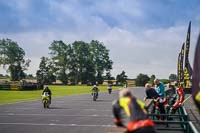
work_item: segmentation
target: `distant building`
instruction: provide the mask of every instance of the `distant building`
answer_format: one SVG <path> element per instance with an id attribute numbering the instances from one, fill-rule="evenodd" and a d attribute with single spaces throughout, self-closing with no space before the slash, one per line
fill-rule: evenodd
<path id="1" fill-rule="evenodd" d="M 136 80 L 134 79 L 127 79 L 126 82 L 126 86 L 129 87 L 135 87 L 136 85 Z"/>
<path id="2" fill-rule="evenodd" d="M 57 84 L 61 84 L 63 83 L 59 80 L 54 81 L 56 82 L 53 82 L 51 83 L 56 85 Z"/>
<path id="3" fill-rule="evenodd" d="M 117 84 L 117 80 L 104 80 L 103 83 L 103 85 L 108 85 L 109 84 L 116 85 Z"/>

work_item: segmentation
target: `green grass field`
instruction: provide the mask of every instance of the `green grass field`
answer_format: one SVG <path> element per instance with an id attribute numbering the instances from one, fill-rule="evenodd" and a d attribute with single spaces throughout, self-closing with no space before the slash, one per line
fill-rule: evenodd
<path id="1" fill-rule="evenodd" d="M 19 102 L 26 101 L 41 99 L 41 96 L 42 90 L 26 91 L 18 91 L 4 90 L 0 90 L 0 104 L 9 103 Z M 91 93 L 91 90 L 92 86 L 57 86 L 49 85 L 48 87 L 51 89 L 52 93 L 52 98 L 56 97 L 72 95 L 80 94 L 84 94 Z M 107 91 L 107 86 L 98 86 L 98 88 L 100 89 L 100 93 L 101 92 Z M 113 90 L 114 90 L 118 89 L 122 87 L 119 87 L 113 86 Z"/>

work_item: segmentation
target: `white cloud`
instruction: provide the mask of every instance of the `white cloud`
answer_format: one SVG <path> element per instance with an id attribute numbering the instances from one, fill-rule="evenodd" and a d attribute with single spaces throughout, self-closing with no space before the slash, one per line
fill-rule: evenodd
<path id="1" fill-rule="evenodd" d="M 0 38 L 10 38 L 13 40 L 18 42 L 21 47 L 25 50 L 27 58 L 31 58 L 32 62 L 31 61 L 30 73 L 36 71 L 36 67 L 39 62 L 41 56 L 48 56 L 48 48 L 53 40 L 64 40 L 65 43 L 71 43 L 76 40 L 82 40 L 87 42 L 93 39 L 96 39 L 103 42 L 110 50 L 111 59 L 114 61 L 114 68 L 113 72 L 115 76 L 123 70 L 127 72 L 128 76 L 133 78 L 136 77 L 138 73 L 156 74 L 159 77 L 167 77 L 171 73 L 176 73 L 177 56 L 182 44 L 185 39 L 187 30 L 186 26 L 168 27 L 170 28 L 151 29 L 135 32 L 130 31 L 122 29 L 116 27 L 112 28 L 105 24 L 105 23 L 101 18 L 97 17 L 91 17 L 90 21 L 84 20 L 86 21 L 79 24 L 85 26 L 84 30 L 80 29 L 74 32 L 53 31 L 28 32 L 20 33 L 4 34 L 0 34 Z M 191 42 L 191 48 L 190 57 L 192 61 L 193 51 L 197 36 L 197 28 L 193 28 Z M 83 24 L 89 21 L 89 25 L 85 25 Z M 99 26 L 99 30 L 95 28 Z"/>
<path id="2" fill-rule="evenodd" d="M 177 57 L 183 42 L 185 41 L 187 29 L 187 25 L 179 24 L 169 27 L 153 29 L 153 28 L 140 27 L 132 22 L 137 18 L 143 19 L 147 15 L 143 11 L 143 7 L 140 2 L 136 1 L 122 0 L 115 0 L 109 1 L 105 0 L 92 2 L 86 6 L 84 6 L 79 2 L 75 0 L 58 2 L 60 1 L 51 0 L 46 8 L 48 8 L 49 14 L 55 18 L 55 25 L 62 23 L 66 24 L 69 28 L 57 28 L 56 26 L 51 29 L 46 30 L 42 29 L 38 30 L 15 33 L 4 33 L 0 34 L 0 38 L 8 38 L 18 42 L 21 47 L 26 51 L 26 58 L 30 58 L 32 61 L 28 73 L 35 73 L 37 69 L 42 56 L 48 56 L 48 48 L 53 40 L 63 40 L 66 44 L 71 43 L 76 40 L 82 40 L 88 42 L 94 39 L 98 40 L 104 43 L 110 51 L 111 58 L 114 62 L 113 71 L 113 75 L 119 74 L 123 69 L 130 78 L 135 78 L 139 73 L 154 74 L 159 78 L 168 78 L 169 74 L 176 73 Z M 190 61 L 193 62 L 194 49 L 198 32 L 198 27 L 192 27 L 191 49 L 190 54 Z M 30 5 L 29 0 L 22 0 L 25 2 L 14 2 L 9 5 L 14 7 L 16 5 L 20 12 L 27 10 Z M 29 27 L 29 21 L 25 18 L 20 20 L 22 27 Z M 106 17 L 102 17 L 101 15 L 114 19 L 117 24 L 109 25 L 110 20 L 105 21 Z M 199 20 L 198 15 L 195 19 Z M 135 19 L 130 21 L 129 19 Z"/>
<path id="3" fill-rule="evenodd" d="M 118 28 L 108 28 L 101 29 L 101 32 L 94 32 L 92 35 L 90 31 L 84 32 L 63 32 L 59 31 L 55 32 L 28 32 L 16 34 L 0 34 L 0 38 L 10 38 L 13 40 L 18 42 L 20 46 L 24 49 L 26 53 L 26 58 L 31 58 L 31 65 L 27 73 L 35 73 L 38 68 L 39 63 L 42 56 L 48 56 L 48 48 L 53 40 L 63 40 L 66 44 L 71 43 L 76 40 L 81 40 L 89 42 L 93 39 L 96 39 L 104 43 L 110 51 L 111 58 L 114 62 L 113 71 L 113 75 L 119 74 L 123 69 L 130 78 L 135 78 L 139 73 L 154 74 L 158 77 L 164 78 L 168 78 L 170 73 L 176 73 L 177 57 L 179 52 L 181 48 L 182 42 L 185 40 L 187 29 L 188 28 L 180 26 L 178 27 L 173 27 L 161 29 L 151 29 L 143 31 L 139 31 L 136 33 Z M 195 46 L 193 42 L 196 42 L 197 35 L 194 27 L 194 30 L 192 34 L 191 43 L 191 48 L 190 57 L 192 61 L 194 53 L 193 50 Z M 103 23 L 100 19 L 99 24 Z"/>

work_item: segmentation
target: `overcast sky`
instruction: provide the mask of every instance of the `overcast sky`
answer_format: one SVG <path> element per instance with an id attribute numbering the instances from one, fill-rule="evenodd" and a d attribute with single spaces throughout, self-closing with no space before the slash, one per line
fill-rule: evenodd
<path id="1" fill-rule="evenodd" d="M 27 73 L 36 75 L 35 74 L 38 69 L 41 56 L 48 56 L 48 48 L 53 40 L 62 40 L 67 44 L 74 42 L 76 40 L 82 40 L 89 43 L 92 40 L 98 40 L 103 43 L 110 51 L 110 56 L 114 63 L 113 66 L 112 75 L 115 76 L 123 70 L 125 71 L 129 78 L 134 78 L 140 73 L 148 74 L 150 77 L 153 73 L 158 78 L 168 78 L 171 73 L 177 73 L 177 56 L 180 51 L 182 43 L 186 40 L 186 36 L 188 25 L 190 20 L 192 21 L 190 58 L 191 66 L 193 66 L 194 49 L 196 44 L 197 36 L 200 30 L 200 0 L 0 0 L 0 39 L 5 38 L 9 38 L 16 42 L 25 50 L 26 58 L 31 59 L 31 64 Z M 5 74 L 6 70 L 1 67 L 0 72 L 1 73 Z"/>

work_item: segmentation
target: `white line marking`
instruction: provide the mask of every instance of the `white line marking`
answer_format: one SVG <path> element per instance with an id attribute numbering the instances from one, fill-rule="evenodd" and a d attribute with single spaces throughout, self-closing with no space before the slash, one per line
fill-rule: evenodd
<path id="1" fill-rule="evenodd" d="M 72 127 L 117 127 L 114 125 L 85 125 L 71 124 L 58 124 L 52 123 L 48 124 L 44 123 L 0 123 L 0 125 L 24 125 L 39 126 L 57 126 Z"/>
<path id="2" fill-rule="evenodd" d="M 0 113 L 0 115 L 7 116 L 5 115 L 10 116 L 14 116 L 12 115 L 17 116 L 64 116 L 79 117 L 114 117 L 111 115 L 99 115 L 95 114 L 89 115 L 69 115 L 55 114 L 23 114 L 9 113 Z"/>

